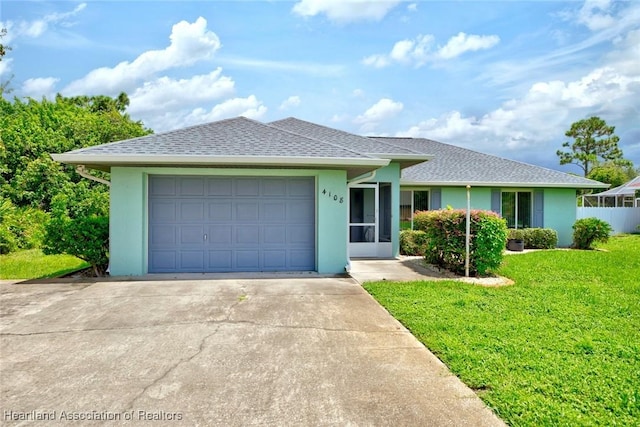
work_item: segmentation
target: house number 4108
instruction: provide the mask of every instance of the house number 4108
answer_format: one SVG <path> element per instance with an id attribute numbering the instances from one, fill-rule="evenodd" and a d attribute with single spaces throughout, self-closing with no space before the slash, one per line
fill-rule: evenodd
<path id="1" fill-rule="evenodd" d="M 336 195 L 337 194 L 332 194 L 332 192 L 325 189 L 323 189 L 322 192 L 322 194 L 328 197 L 334 201 L 342 204 L 344 201 L 344 197 Z"/>

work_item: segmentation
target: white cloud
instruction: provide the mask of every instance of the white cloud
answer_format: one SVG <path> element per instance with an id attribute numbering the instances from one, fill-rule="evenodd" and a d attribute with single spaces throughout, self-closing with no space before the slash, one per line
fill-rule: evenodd
<path id="1" fill-rule="evenodd" d="M 389 65 L 395 62 L 406 65 L 412 65 L 419 68 L 429 62 L 435 62 L 443 60 L 448 60 L 459 56 L 467 52 L 488 49 L 498 44 L 500 40 L 498 36 L 494 35 L 470 35 L 460 32 L 459 34 L 450 38 L 446 45 L 441 47 L 434 51 L 434 35 L 419 35 L 414 39 L 406 39 L 396 42 L 388 54 L 377 54 L 364 58 L 362 62 L 365 65 L 381 68 Z"/>
<path id="2" fill-rule="evenodd" d="M 281 110 L 285 110 L 299 106 L 301 102 L 301 100 L 299 96 L 291 96 L 282 102 L 279 108 Z"/>
<path id="3" fill-rule="evenodd" d="M 6 58 L 6 57 L 1 61 L 0 62 L 0 76 L 2 76 L 9 73 L 11 69 L 11 64 L 13 60 L 12 58 Z"/>
<path id="4" fill-rule="evenodd" d="M 376 128 L 379 124 L 381 122 L 395 116 L 403 110 L 403 104 L 392 100 L 388 98 L 383 98 L 373 105 L 362 114 L 358 116 L 354 119 L 354 123 L 361 125 L 361 131 L 365 132 L 369 132 Z"/>
<path id="5" fill-rule="evenodd" d="M 402 0 L 302 0 L 295 4 L 292 10 L 294 13 L 304 17 L 310 17 L 325 14 L 332 21 L 339 23 L 346 23 L 365 20 L 378 21 L 382 19 L 388 12 L 399 4 Z"/>
<path id="6" fill-rule="evenodd" d="M 459 34 L 449 39 L 446 45 L 438 49 L 437 55 L 442 58 L 447 59 L 454 58 L 461 55 L 466 52 L 488 49 L 499 43 L 500 39 L 498 36 L 494 35 L 485 36 L 473 35 L 468 35 L 461 31 Z"/>
<path id="7" fill-rule="evenodd" d="M 128 111 L 133 114 L 144 114 L 149 112 L 173 109 L 197 102 L 204 102 L 231 96 L 234 92 L 234 81 L 229 77 L 221 75 L 222 69 L 218 68 L 208 74 L 194 76 L 187 79 L 173 79 L 165 76 L 146 82 L 135 90 L 130 96 L 130 104 Z"/>
<path id="8" fill-rule="evenodd" d="M 200 17 L 193 23 L 182 21 L 174 25 L 170 37 L 170 45 L 162 50 L 154 50 L 145 52 L 140 55 L 132 62 L 124 61 L 112 68 L 104 67 L 92 70 L 84 77 L 69 84 L 63 92 L 70 95 L 83 94 L 114 94 L 121 91 L 131 91 L 140 81 L 151 78 L 155 73 L 172 68 L 189 66 L 199 61 L 210 58 L 221 46 L 220 40 L 214 32 L 207 30 L 207 20 Z"/>
<path id="9" fill-rule="evenodd" d="M 54 94 L 54 90 L 55 86 L 60 79 L 52 77 L 48 77 L 44 78 L 31 78 L 24 81 L 22 87 L 22 93 L 26 96 L 37 98 L 43 96 L 50 97 Z"/>
<path id="10" fill-rule="evenodd" d="M 603 116 L 604 120 L 637 118 L 638 100 L 640 96 L 640 64 L 628 58 L 637 57 L 640 50 L 640 29 L 632 32 L 617 43 L 617 50 L 606 57 L 606 65 L 593 69 L 578 79 L 571 81 L 552 80 L 534 83 L 523 96 L 504 102 L 500 107 L 481 116 L 466 115 L 459 111 L 451 111 L 436 118 L 430 118 L 399 132 L 398 136 L 426 137 L 500 155 L 511 149 L 513 154 L 525 159 L 528 154 L 534 156 L 541 152 L 554 153 L 567 128 L 576 120 L 592 114 Z"/>
<path id="11" fill-rule="evenodd" d="M 362 98 L 365 94 L 364 90 L 358 88 L 352 91 L 352 96 L 358 98 Z"/>
<path id="12" fill-rule="evenodd" d="M 407 6 L 407 10 L 412 12 L 416 12 L 418 9 L 417 3 L 411 3 Z"/>
<path id="13" fill-rule="evenodd" d="M 198 108 L 194 110 L 185 118 L 187 124 L 193 124 L 204 123 L 239 116 L 255 119 L 259 119 L 267 113 L 267 108 L 257 99 L 255 95 L 251 95 L 246 98 L 237 98 L 229 99 L 215 106 L 209 112 L 202 108 Z"/>
<path id="14" fill-rule="evenodd" d="M 216 105 L 210 109 L 200 107 L 192 109 L 185 109 L 174 111 L 168 111 L 162 114 L 154 113 L 142 118 L 145 125 L 153 129 L 157 132 L 161 132 L 185 127 L 239 116 L 243 116 L 258 120 L 262 118 L 267 112 L 267 108 L 257 99 L 255 95 L 251 95 L 245 98 L 234 98 L 226 100 Z"/>
<path id="15" fill-rule="evenodd" d="M 615 18 L 608 13 L 611 7 L 611 0 L 586 0 L 579 12 L 577 18 L 578 22 L 586 26 L 592 31 L 603 30 L 615 24 Z"/>
<path id="16" fill-rule="evenodd" d="M 61 23 L 66 23 L 68 19 L 78 14 L 86 8 L 87 3 L 80 3 L 72 10 L 68 12 L 48 14 L 41 18 L 31 21 L 14 21 L 10 20 L 6 21 L 0 21 L 0 28 L 6 28 L 8 31 L 2 42 L 7 44 L 19 37 L 23 37 L 36 38 L 42 36 L 48 29 L 50 25 Z"/>

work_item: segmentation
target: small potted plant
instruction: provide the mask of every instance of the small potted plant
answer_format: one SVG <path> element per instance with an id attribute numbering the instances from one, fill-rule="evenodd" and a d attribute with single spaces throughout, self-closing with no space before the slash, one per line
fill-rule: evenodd
<path id="1" fill-rule="evenodd" d="M 511 251 L 516 251 L 520 252 L 524 250 L 524 233 L 522 229 L 510 229 L 509 232 L 507 242 L 507 249 Z"/>

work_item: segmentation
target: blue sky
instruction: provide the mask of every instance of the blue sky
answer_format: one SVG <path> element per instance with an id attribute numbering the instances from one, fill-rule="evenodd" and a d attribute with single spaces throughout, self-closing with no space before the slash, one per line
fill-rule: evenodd
<path id="1" fill-rule="evenodd" d="M 516 1 L 353 1 L 325 0 L 274 1 L 82 1 L 1 1 L 0 25 L 10 31 L 3 41 L 14 48 L 0 64 L 0 79 L 11 79 L 12 96 L 40 98 L 56 95 L 98 94 L 115 95 L 124 90 L 131 99 L 129 114 L 157 132 L 240 115 L 266 121 L 292 116 L 359 134 L 425 137 L 481 151 L 565 171 L 579 172 L 577 168 L 559 165 L 555 152 L 566 139 L 564 133 L 574 121 L 597 114 L 615 127 L 625 156 L 640 167 L 640 2 L 588 1 L 584 2 Z"/>

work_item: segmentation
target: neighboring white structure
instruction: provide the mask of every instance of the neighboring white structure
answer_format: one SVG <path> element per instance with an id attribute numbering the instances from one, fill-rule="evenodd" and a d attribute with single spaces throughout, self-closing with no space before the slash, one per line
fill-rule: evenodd
<path id="1" fill-rule="evenodd" d="M 582 206 L 587 207 L 640 207 L 640 176 L 639 176 L 620 186 L 595 194 L 591 194 L 582 196 L 583 201 Z"/>

